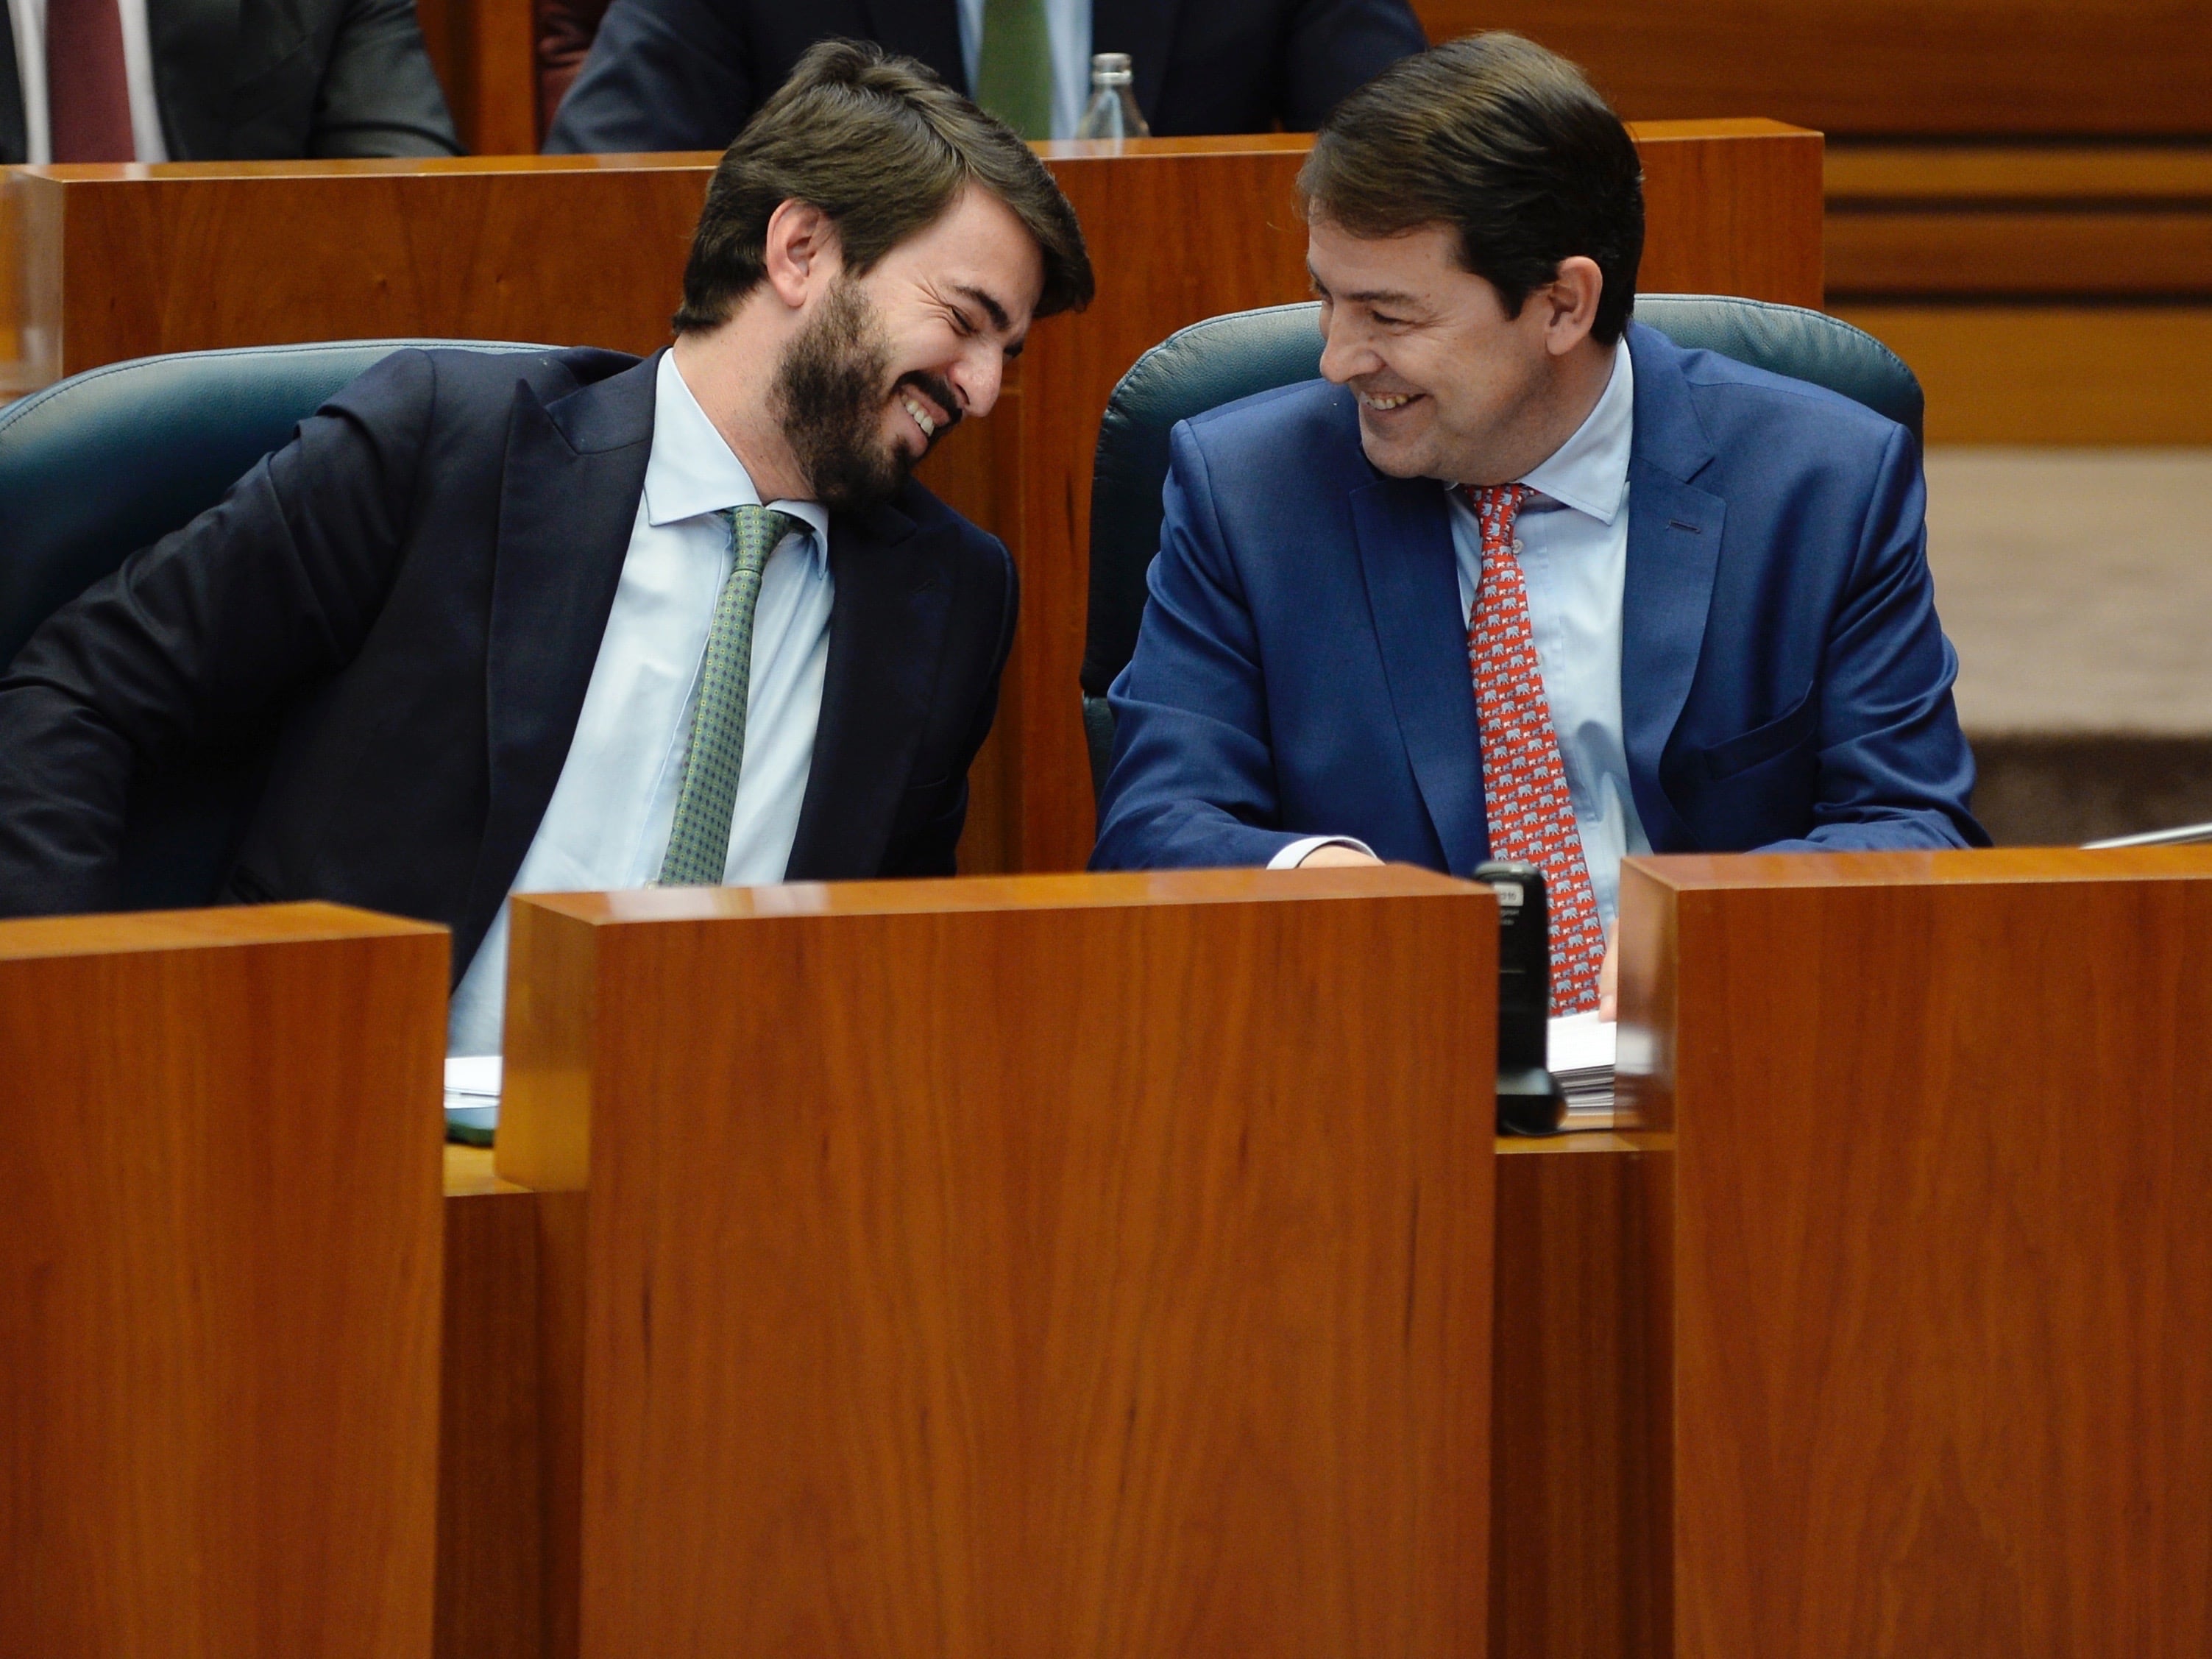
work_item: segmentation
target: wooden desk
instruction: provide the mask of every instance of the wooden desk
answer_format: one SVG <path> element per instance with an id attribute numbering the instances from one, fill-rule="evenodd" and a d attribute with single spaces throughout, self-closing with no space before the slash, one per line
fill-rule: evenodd
<path id="1" fill-rule="evenodd" d="M 1662 1136 L 1595 1133 L 1497 1142 L 1488 1644 L 1491 1659 L 1651 1653 L 1652 1590 L 1664 1565 L 1650 1520 L 1651 1490 L 1637 1447 L 1649 1431 L 1650 1356 L 1641 1311 L 1649 1295 L 1649 1249 L 1638 1203 L 1642 1163 Z M 447 1264 L 437 1651 L 441 1659 L 538 1659 L 544 1622 L 543 1456 L 536 1204 L 563 1202 L 499 1180 L 489 1150 L 447 1148 Z"/>
<path id="2" fill-rule="evenodd" d="M 443 930 L 317 903 L 254 909 L 3 921 L 0 927 L 0 1650 L 18 1656 L 226 1655 L 245 1659 L 426 1659 L 431 1650 L 441 1249 L 436 1175 L 447 942 Z"/>
<path id="3" fill-rule="evenodd" d="M 1817 1659 L 1874 1653 L 2064 1654 L 2090 1659 L 2212 1651 L 2212 848 L 1631 860 L 1622 883 L 1623 1091 L 1656 1137 L 1638 1183 L 1650 1243 L 1652 1522 L 1669 1561 L 1655 1651 Z"/>
<path id="4" fill-rule="evenodd" d="M 322 338 L 413 336 L 592 343 L 644 353 L 664 344 L 685 250 L 713 157 L 674 155 L 468 161 L 47 167 L 9 170 L 0 204 L 0 348 L 13 338 L 16 358 L 0 370 L 19 392 L 107 362 L 159 352 Z M 956 429 L 922 473 L 947 501 L 1006 539 L 1023 569 L 1024 612 L 993 738 L 978 765 L 962 866 L 969 871 L 1076 869 L 1088 858 L 1095 826 L 1078 690 L 1087 592 L 1090 476 L 1099 420 L 1113 386 L 1139 354 L 1176 328 L 1217 313 L 1304 298 L 1304 239 L 1291 187 L 1309 139 L 1273 137 L 1039 146 L 1083 219 L 1101 283 L 1087 313 L 1041 325 L 996 416 Z M 1656 123 L 1635 129 L 1647 174 L 1648 233 L 1640 285 L 1647 290 L 1736 293 L 1812 306 L 1821 302 L 1820 138 L 1770 121 Z"/>
<path id="5" fill-rule="evenodd" d="M 870 1651 L 1152 1653 L 1197 1640 L 1244 1652 L 1481 1651 L 1487 1468 L 1488 1357 L 1489 1103 L 1458 1064 L 1494 969 L 1486 895 L 1401 871 L 1097 878 L 813 890 L 786 890 L 651 902 L 533 901 L 517 910 L 517 1013 L 501 1164 L 538 1175 L 547 1191 L 493 1192 L 480 1154 L 449 1153 L 449 1340 L 447 1502 L 441 1515 L 488 1546 L 546 1513 L 553 1540 L 466 1564 L 441 1540 L 441 1653 L 748 1650 L 740 1626 L 804 1631 L 834 1607 Z M 775 1032 L 729 1066 L 720 1038 L 654 1036 L 677 951 L 684 982 L 756 982 L 758 994 L 718 1002 Z M 497 1367 L 543 1354 L 537 1405 L 498 1404 Z M 500 1249 L 506 1205 L 538 1218 L 538 1262 Z M 1313 976 L 1356 957 L 1366 988 L 1316 1004 Z M 544 1486 L 488 1468 L 501 1444 L 520 1463 L 548 1445 Z M 685 1053 L 699 1070 L 688 1082 L 626 1073 Z M 497 1310 L 530 1308 L 532 1273 L 547 1328 L 532 1336 Z M 589 1194 L 552 1189 L 575 1180 L 588 1085 Z M 629 1033 L 586 1057 L 562 1033 Z M 1209 1008 L 1206 1042 L 1187 1042 L 1193 999 Z M 528 1570 L 544 1572 L 544 1601 L 513 1592 Z"/>

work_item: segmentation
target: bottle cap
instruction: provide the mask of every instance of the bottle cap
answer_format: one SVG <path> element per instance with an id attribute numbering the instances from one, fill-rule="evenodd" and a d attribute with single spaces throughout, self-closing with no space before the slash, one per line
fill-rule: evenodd
<path id="1" fill-rule="evenodd" d="M 1128 84 L 1132 79 L 1130 54 L 1121 52 L 1100 52 L 1093 55 L 1091 62 L 1093 85 L 1117 85 Z"/>

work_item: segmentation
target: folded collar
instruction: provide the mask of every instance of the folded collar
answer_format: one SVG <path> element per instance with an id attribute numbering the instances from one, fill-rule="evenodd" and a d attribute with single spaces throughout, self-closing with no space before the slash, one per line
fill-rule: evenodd
<path id="1" fill-rule="evenodd" d="M 1622 343 L 1614 344 L 1612 374 L 1599 399 L 1579 428 L 1557 452 L 1523 476 L 1521 482 L 1548 499 L 1610 526 L 1622 508 L 1632 451 L 1634 374 L 1630 354 Z"/>
<path id="2" fill-rule="evenodd" d="M 643 487 L 647 523 L 659 527 L 741 505 L 760 504 L 760 497 L 749 473 L 699 404 L 678 371 L 673 352 L 664 352 L 656 374 L 654 427 Z M 817 502 L 780 500 L 766 505 L 800 520 L 810 528 L 813 558 L 826 562 L 829 513 Z"/>

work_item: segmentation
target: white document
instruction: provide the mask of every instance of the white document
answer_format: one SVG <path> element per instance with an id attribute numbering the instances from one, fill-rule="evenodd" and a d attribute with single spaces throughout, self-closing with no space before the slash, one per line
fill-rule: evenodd
<path id="1" fill-rule="evenodd" d="M 448 1058 L 445 1066 L 445 1104 L 447 1109 L 495 1107 L 499 1103 L 502 1075 L 502 1058 L 499 1054 Z"/>
<path id="2" fill-rule="evenodd" d="M 1553 1018 L 1547 1023 L 1547 1067 L 1565 1093 L 1569 1127 L 1575 1128 L 1609 1127 L 1613 1120 L 1618 1024 L 1599 1019 L 1595 1009 L 1581 1013 Z"/>

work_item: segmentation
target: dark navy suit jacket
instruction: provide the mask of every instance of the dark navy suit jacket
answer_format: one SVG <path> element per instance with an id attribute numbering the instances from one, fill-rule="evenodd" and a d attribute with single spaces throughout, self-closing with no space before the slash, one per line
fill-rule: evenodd
<path id="1" fill-rule="evenodd" d="M 343 390 L 205 514 L 125 563 L 47 621 L 0 678 L 0 915 L 112 908 L 133 777 L 150 759 L 265 730 L 273 740 L 268 773 L 220 896 L 238 901 L 325 898 L 449 925 L 456 977 L 472 958 L 536 834 L 569 748 L 630 541 L 652 442 L 656 360 L 583 349 L 531 355 L 411 350 L 397 353 Z M 832 519 L 829 554 L 835 589 L 820 722 L 787 874 L 793 881 L 953 873 L 970 762 L 989 726 L 1018 608 L 1014 572 L 1004 547 L 911 482 L 885 507 Z"/>
<path id="2" fill-rule="evenodd" d="M 1674 344 L 1653 330 L 1631 325 L 1635 390 L 1620 672 L 1626 753 L 1638 815 L 1655 851 L 1986 845 L 1968 807 L 1973 767 L 1950 697 L 1957 659 L 1938 628 L 1926 559 L 1918 447 L 1906 430 L 1837 394 Z M 1352 394 L 1318 380 L 1262 394 L 1183 422 L 1174 431 L 1162 544 L 1134 658 L 1110 690 L 1118 732 L 1094 866 L 1256 866 L 1304 834 L 1355 836 L 1383 857 L 1466 875 L 1489 855 L 1477 724 L 1444 491 L 1434 480 L 1388 478 L 1364 459 Z"/>

